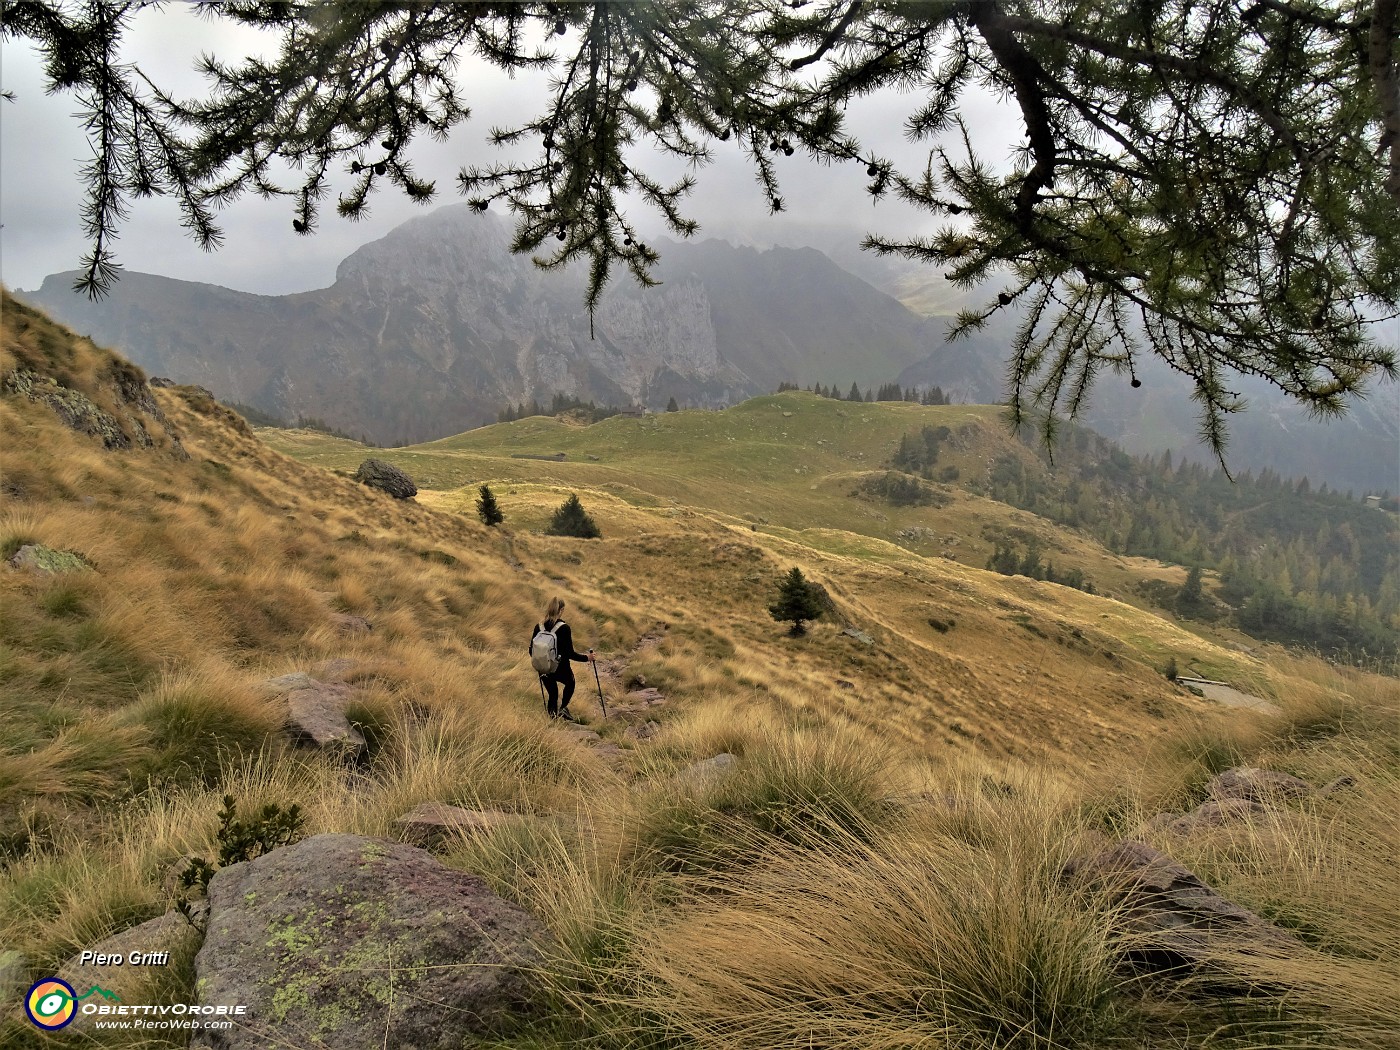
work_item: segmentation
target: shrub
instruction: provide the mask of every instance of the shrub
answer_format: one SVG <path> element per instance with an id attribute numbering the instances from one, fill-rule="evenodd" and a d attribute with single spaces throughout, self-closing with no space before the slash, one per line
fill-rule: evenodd
<path id="1" fill-rule="evenodd" d="M 601 532 L 596 524 L 583 508 L 577 494 L 571 494 L 568 498 L 555 512 L 545 532 L 549 535 L 564 536 L 580 538 L 601 538 Z"/>
<path id="2" fill-rule="evenodd" d="M 304 822 L 299 805 L 295 804 L 285 809 L 274 803 L 267 803 L 255 817 L 240 819 L 237 815 L 236 801 L 232 795 L 225 795 L 220 813 L 217 840 L 220 848 L 217 866 L 200 857 L 193 857 L 180 876 L 175 907 L 188 921 L 195 922 L 191 900 L 206 893 L 213 874 L 220 868 L 252 860 L 297 840 Z"/>

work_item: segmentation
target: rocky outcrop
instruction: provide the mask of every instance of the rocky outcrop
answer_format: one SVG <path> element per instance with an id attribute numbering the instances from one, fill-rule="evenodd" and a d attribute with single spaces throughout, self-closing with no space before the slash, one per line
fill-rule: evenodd
<path id="1" fill-rule="evenodd" d="M 1294 938 L 1249 910 L 1226 899 L 1173 858 L 1140 841 L 1125 841 L 1068 862 L 1063 873 L 1069 881 L 1107 894 L 1116 908 L 1116 919 L 1126 958 L 1139 968 L 1156 971 L 1208 971 L 1222 983 L 1249 979 L 1231 964 L 1251 955 L 1282 955 L 1299 947 Z"/>
<path id="2" fill-rule="evenodd" d="M 426 802 L 392 821 L 394 827 L 402 839 L 412 845 L 429 848 L 450 837 L 489 832 L 516 818 L 511 814 L 493 810 L 471 810 L 438 802 Z"/>
<path id="3" fill-rule="evenodd" d="M 4 292 L 0 311 L 6 315 L 7 345 L 16 365 L 0 375 L 0 394 L 19 397 L 48 408 L 62 424 L 79 433 L 97 438 L 105 449 L 164 448 L 183 459 L 188 457 L 178 436 L 165 417 L 140 368 L 64 329 L 42 314 Z"/>
<path id="4" fill-rule="evenodd" d="M 82 392 L 62 386 L 54 379 L 26 369 L 18 369 L 6 375 L 0 383 L 0 388 L 4 393 L 17 394 L 48 407 L 64 425 L 77 432 L 97 437 L 107 449 L 126 449 L 132 447 L 132 440 L 115 416 L 101 408 Z M 145 436 L 144 428 L 139 432 Z"/>
<path id="5" fill-rule="evenodd" d="M 320 835 L 219 871 L 209 885 L 210 913 L 206 938 L 196 960 L 198 997 L 203 1004 L 246 1004 L 247 1018 L 231 1031 L 197 1033 L 193 1046 L 221 1050 L 251 1050 L 290 1044 L 338 1050 L 369 1050 L 385 1046 L 453 1050 L 472 1043 L 513 1012 L 528 1007 L 531 991 L 525 971 L 539 963 L 548 934 L 534 917 L 492 893 L 482 879 L 448 868 L 426 852 L 406 845 L 351 835 Z"/>
<path id="6" fill-rule="evenodd" d="M 397 499 L 406 499 L 417 495 L 416 485 L 408 474 L 394 465 L 382 460 L 371 458 L 361 463 L 354 476 L 354 480 L 373 488 L 383 491 Z"/>

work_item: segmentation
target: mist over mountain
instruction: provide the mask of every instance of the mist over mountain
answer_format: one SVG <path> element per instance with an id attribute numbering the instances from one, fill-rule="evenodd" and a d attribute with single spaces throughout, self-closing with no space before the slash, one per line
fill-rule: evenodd
<path id="1" fill-rule="evenodd" d="M 1396 491 L 1400 486 L 1400 384 L 1381 380 L 1370 385 L 1365 397 L 1351 399 L 1345 414 L 1328 420 L 1313 416 L 1307 406 L 1287 397 L 1262 379 L 1237 375 L 1230 386 L 1244 397 L 1245 410 L 1229 418 L 1226 463 L 1232 473 L 1271 471 L 1288 478 L 1309 478 L 1314 486 L 1325 483 L 1333 490 L 1363 492 Z M 1136 455 L 1157 455 L 1170 449 L 1178 459 L 1216 465 L 1215 455 L 1199 440 L 1200 424 L 1191 381 L 1151 354 L 1142 354 L 1136 365 L 1141 387 L 1131 388 L 1127 374 L 1101 373 L 1080 421 Z M 945 343 L 899 375 L 900 384 L 925 386 L 941 382 L 939 376 L 958 375 L 951 385 L 959 399 L 998 402 L 1005 398 L 1005 364 L 1020 321 L 1016 316 L 996 315 L 968 342 Z M 1400 344 L 1400 327 L 1392 323 L 1381 328 L 1378 337 L 1392 345 Z"/>
<path id="2" fill-rule="evenodd" d="M 108 299 L 94 304 L 70 292 L 72 274 L 57 274 L 23 297 L 158 374 L 209 387 L 221 396 L 291 419 L 313 417 L 391 445 L 439 437 L 494 420 L 502 405 L 562 393 L 612 404 L 721 406 L 772 389 L 783 380 L 869 385 L 887 380 L 927 354 L 942 339 L 940 322 L 919 317 L 812 248 L 758 250 L 717 241 L 662 245 L 661 286 L 644 290 L 622 276 L 608 289 L 590 334 L 580 270 L 546 273 L 509 251 L 510 229 L 504 219 L 478 215 L 463 203 L 412 220 L 344 259 L 330 288 L 282 296 L 261 296 L 140 273 L 126 272 Z"/>
<path id="3" fill-rule="evenodd" d="M 644 290 L 622 274 L 607 289 L 590 338 L 582 271 L 545 272 L 509 250 L 510 223 L 458 203 L 413 219 L 345 258 L 330 288 L 270 297 L 134 272 L 125 273 L 108 299 L 94 304 L 70 291 L 72 274 L 57 274 L 23 297 L 148 369 L 290 420 L 313 418 L 387 445 L 429 440 L 493 421 L 502 406 L 563 393 L 604 404 L 721 406 L 775 389 L 780 382 L 868 387 L 896 379 L 905 386 L 940 386 L 957 401 L 995 404 L 1005 397 L 1005 363 L 1018 318 L 1000 315 L 968 339 L 946 342 L 947 312 L 985 297 L 867 254 L 862 280 L 814 248 L 736 246 L 725 241 L 660 242 L 659 286 Z M 1241 380 L 1249 410 L 1231 419 L 1228 463 L 1233 472 L 1266 470 L 1358 492 L 1400 488 L 1400 385 L 1379 383 L 1341 419 L 1323 422 L 1260 381 Z M 1138 455 L 1172 450 L 1177 457 L 1209 463 L 1214 458 L 1197 440 L 1196 408 L 1188 381 L 1146 355 L 1137 366 L 1142 388 L 1130 389 L 1126 376 L 1102 374 L 1083 421 Z M 862 259 L 835 226 L 807 231 L 828 247 Z M 1397 342 L 1393 324 L 1382 336 Z"/>

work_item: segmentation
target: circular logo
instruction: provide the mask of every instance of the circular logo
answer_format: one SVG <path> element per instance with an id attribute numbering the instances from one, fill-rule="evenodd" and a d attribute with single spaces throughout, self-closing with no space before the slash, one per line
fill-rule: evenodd
<path id="1" fill-rule="evenodd" d="M 29 1019 L 37 1026 L 46 1030 L 56 1030 L 67 1026 L 74 1018 L 76 1011 L 76 993 L 69 983 L 57 978 L 46 978 L 32 985 L 26 998 L 25 1007 Z"/>

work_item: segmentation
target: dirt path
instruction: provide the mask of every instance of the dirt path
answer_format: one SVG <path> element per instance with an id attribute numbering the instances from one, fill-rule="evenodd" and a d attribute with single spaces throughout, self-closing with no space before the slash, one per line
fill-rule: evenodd
<path id="1" fill-rule="evenodd" d="M 1270 701 L 1238 690 L 1226 684 L 1209 680 L 1186 677 L 1179 677 L 1178 682 L 1189 687 L 1199 690 L 1206 698 L 1231 707 L 1251 709 L 1270 714 L 1281 714 L 1280 709 Z"/>
<path id="2" fill-rule="evenodd" d="M 631 663 L 655 650 L 665 638 L 669 626 L 661 623 L 642 635 L 626 654 L 614 657 L 601 657 L 596 660 L 597 679 L 591 683 L 580 680 L 572 706 L 577 706 L 580 698 L 589 702 L 590 726 L 564 722 L 557 724 L 558 731 L 567 734 L 581 745 L 587 746 L 615 768 L 625 763 L 625 753 L 616 742 L 603 739 L 597 731 L 604 724 L 596 690 L 600 685 L 607 702 L 607 724 L 623 723 L 623 738 L 639 743 L 649 740 L 659 728 L 659 722 L 649 717 L 651 710 L 668 702 L 665 694 L 647 684 L 642 676 L 628 673 Z M 591 670 L 582 670 L 582 674 L 592 677 Z M 591 717 L 597 707 L 597 720 Z"/>

